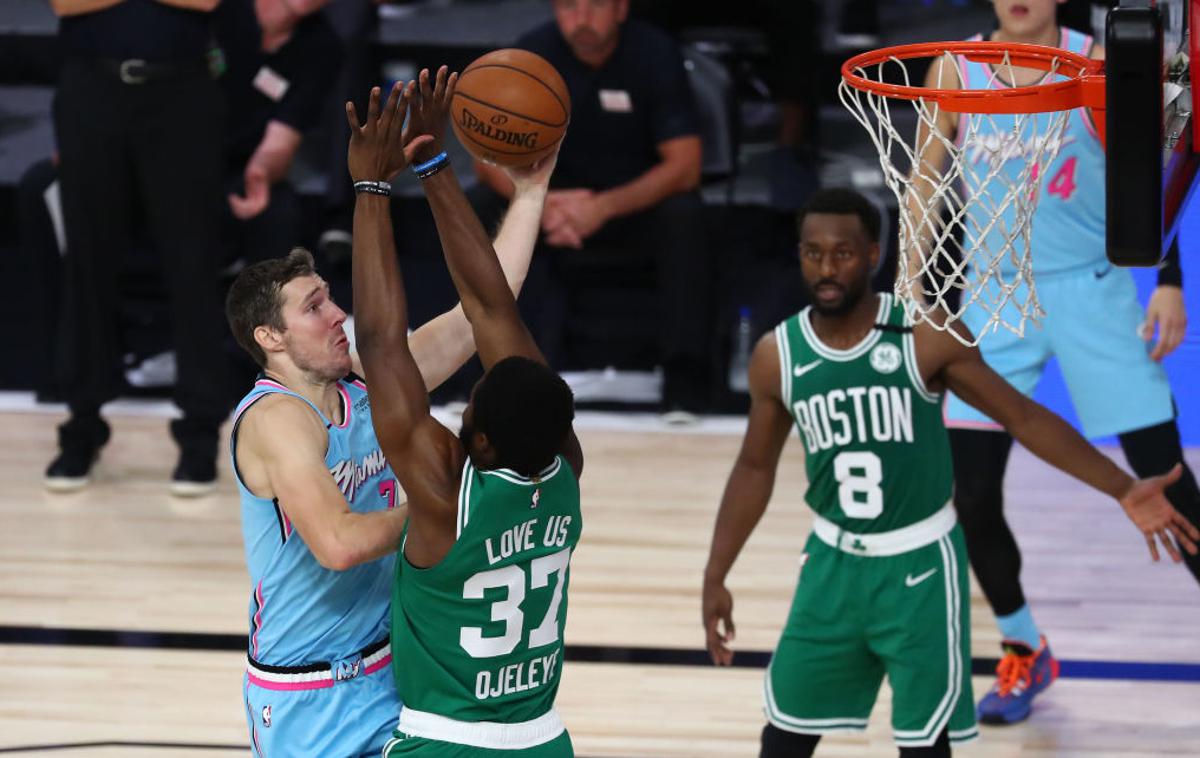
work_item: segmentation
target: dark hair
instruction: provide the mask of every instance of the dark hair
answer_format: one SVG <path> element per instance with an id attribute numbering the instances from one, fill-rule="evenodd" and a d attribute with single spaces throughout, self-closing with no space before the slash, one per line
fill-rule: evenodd
<path id="1" fill-rule="evenodd" d="M 796 226 L 798 233 L 802 231 L 802 227 L 807 214 L 814 213 L 848 215 L 857 215 L 867 236 L 870 241 L 878 240 L 880 234 L 881 222 L 879 211 L 865 196 L 853 190 L 844 188 L 828 188 L 815 192 L 797 214 Z"/>
<path id="2" fill-rule="evenodd" d="M 485 434 L 496 453 L 496 468 L 509 468 L 526 477 L 532 477 L 550 465 L 565 443 L 574 417 L 573 394 L 564 380 L 546 365 L 524 357 L 514 356 L 502 360 L 491 367 L 480 381 L 474 392 L 472 427 Z"/>
<path id="3" fill-rule="evenodd" d="M 247 267 L 240 272 L 231 286 L 226 298 L 225 313 L 231 331 L 238 343 L 263 368 L 266 364 L 266 355 L 253 336 L 257 327 L 265 325 L 282 332 L 285 328 L 281 312 L 282 304 L 281 290 L 289 282 L 298 277 L 315 275 L 314 261 L 310 251 L 297 246 L 287 256 L 259 262 Z"/>

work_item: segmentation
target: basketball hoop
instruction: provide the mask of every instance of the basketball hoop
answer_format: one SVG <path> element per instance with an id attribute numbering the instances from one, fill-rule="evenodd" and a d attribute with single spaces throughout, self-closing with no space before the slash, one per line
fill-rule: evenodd
<path id="1" fill-rule="evenodd" d="M 1069 113 L 1077 107 L 1090 107 L 1099 137 L 1104 139 L 1104 62 L 1063 50 L 1035 45 L 978 41 L 913 44 L 879 49 L 853 57 L 843 64 L 839 95 L 844 105 L 867 131 L 879 153 L 884 179 L 899 200 L 899 266 L 895 290 L 912 318 L 949 332 L 965 344 L 975 345 L 987 333 L 1003 327 L 1023 337 L 1027 320 L 1035 324 L 1044 314 L 1038 302 L 1032 272 L 1030 229 L 1045 171 L 1057 154 Z M 937 88 L 912 84 L 908 66 L 914 59 L 932 59 L 937 68 Z M 960 60 L 991 64 L 986 88 L 968 90 Z M 974 305 L 987 315 L 969 338 L 950 326 Z M 898 109 L 899 128 L 893 121 L 892 100 L 909 101 L 916 115 L 916 132 L 907 141 L 899 130 L 912 128 L 905 120 L 906 109 Z M 1011 86 L 1020 67 L 1046 72 L 1039 84 Z M 955 139 L 948 138 L 937 124 L 947 114 L 959 114 Z M 963 293 L 956 308 L 950 302 L 954 289 Z"/>

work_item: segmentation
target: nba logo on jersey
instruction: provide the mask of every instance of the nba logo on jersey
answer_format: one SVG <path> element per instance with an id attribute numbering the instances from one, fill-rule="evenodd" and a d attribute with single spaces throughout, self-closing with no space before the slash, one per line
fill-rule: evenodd
<path id="1" fill-rule="evenodd" d="M 903 361 L 899 348 L 890 343 L 881 343 L 875 347 L 870 356 L 870 364 L 878 373 L 889 374 L 897 370 Z"/>
<path id="2" fill-rule="evenodd" d="M 534 490 L 531 500 L 530 509 L 537 509 L 540 497 L 540 488 Z"/>
<path id="3" fill-rule="evenodd" d="M 262 708 L 262 720 L 265 728 L 271 727 L 272 720 L 271 719 L 271 715 L 272 709 L 270 705 L 267 705 Z"/>

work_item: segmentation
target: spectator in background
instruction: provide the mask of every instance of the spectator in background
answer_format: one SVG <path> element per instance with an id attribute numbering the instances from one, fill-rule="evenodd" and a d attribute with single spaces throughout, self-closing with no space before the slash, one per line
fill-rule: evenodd
<path id="1" fill-rule="evenodd" d="M 99 410 L 120 388 L 121 365 L 117 327 L 119 262 L 129 245 L 131 215 L 139 202 L 163 264 L 178 365 L 174 398 L 184 415 L 169 425 L 180 451 L 170 487 L 178 495 L 204 494 L 215 486 L 218 428 L 226 414 L 222 324 L 218 288 L 218 233 L 221 209 L 222 138 L 225 107 L 208 62 L 211 14 L 220 0 L 50 0 L 60 20 L 59 42 L 64 62 L 54 106 L 54 124 L 61 161 L 61 191 L 68 255 L 64 260 L 63 308 L 59 346 L 62 385 L 71 417 L 59 427 L 59 452 L 46 470 L 45 485 L 58 491 L 82 488 L 89 482 L 91 467 L 111 433 Z"/>
<path id="2" fill-rule="evenodd" d="M 226 172 L 229 210 L 225 232 L 232 256 L 250 262 L 280 257 L 300 242 L 300 214 L 296 198 L 286 178 L 306 132 L 317 123 L 340 67 L 343 46 L 324 15 L 318 12 L 329 0 L 259 0 L 225 3 L 214 13 L 214 32 L 226 66 L 221 82 L 232 117 L 226 135 Z"/>
<path id="3" fill-rule="evenodd" d="M 692 94 L 678 47 L 668 36 L 639 20 L 628 20 L 629 0 L 553 0 L 554 19 L 522 36 L 515 45 L 541 55 L 556 67 L 566 82 L 572 101 L 572 121 L 563 143 L 542 218 L 542 236 L 530 284 L 543 274 L 552 290 L 563 286 L 560 258 L 631 249 L 655 259 L 662 312 L 660 356 L 664 371 L 664 409 L 693 413 L 702 410 L 707 399 L 708 354 L 711 340 L 710 265 L 703 230 L 702 204 L 698 191 L 701 162 L 701 142 Z M 528 314 L 539 343 L 553 364 L 562 362 L 562 299 L 543 295 L 524 299 L 541 311 Z M 505 197 L 511 197 L 512 183 L 495 167 L 476 164 L 481 180 Z"/>

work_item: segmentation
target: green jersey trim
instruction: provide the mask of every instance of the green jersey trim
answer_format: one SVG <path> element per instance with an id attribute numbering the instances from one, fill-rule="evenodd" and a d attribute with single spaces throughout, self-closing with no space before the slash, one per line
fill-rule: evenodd
<path id="1" fill-rule="evenodd" d="M 927 402 L 940 405 L 941 397 L 929 391 L 923 380 L 916 356 L 915 341 L 915 335 L 911 330 L 903 335 L 902 345 L 904 360 L 910 382 L 920 397 Z M 905 326 L 911 329 L 913 325 L 905 310 Z"/>
<path id="2" fill-rule="evenodd" d="M 790 346 L 790 342 L 787 335 L 786 326 L 786 320 L 775 327 L 775 336 L 780 364 L 781 388 L 781 397 L 786 408 L 790 409 L 792 405 L 791 397 L 792 383 L 792 364 Z"/>
<path id="3" fill-rule="evenodd" d="M 857 534 L 844 530 L 832 521 L 818 514 L 814 515 L 813 532 L 826 545 L 847 553 L 868 557 L 884 557 L 906 553 L 936 542 L 950 532 L 957 523 L 956 513 L 951 502 L 947 502 L 941 509 L 925 519 L 892 531 L 868 534 Z"/>
<path id="4" fill-rule="evenodd" d="M 937 541 L 942 557 L 943 581 L 946 593 L 948 657 L 949 661 L 947 691 L 924 728 L 920 730 L 893 730 L 896 743 L 926 745 L 931 745 L 945 728 L 961 695 L 963 662 L 961 636 L 963 632 L 960 625 L 961 601 L 958 583 L 957 555 L 949 534 Z"/>
<path id="5" fill-rule="evenodd" d="M 538 485 L 555 476 L 561 470 L 561 459 L 557 455 L 553 462 L 534 477 L 525 477 L 510 469 L 481 470 L 480 473 L 487 476 L 497 477 L 514 484 L 526 486 L 533 486 Z"/>
<path id="6" fill-rule="evenodd" d="M 469 522 L 470 512 L 470 491 L 474 479 L 473 475 L 474 467 L 469 458 L 464 463 L 459 491 L 456 536 L 456 542 Z"/>
<path id="7" fill-rule="evenodd" d="M 877 344 L 882 333 L 878 328 L 874 328 L 856 345 L 847 349 L 837 349 L 827 346 L 819 339 L 811 325 L 810 318 L 813 306 L 809 306 L 800 312 L 798 320 L 802 334 L 815 353 L 821 357 L 832 361 L 847 362 L 862 356 Z M 891 309 L 892 295 L 885 293 L 878 294 L 879 304 L 875 319 L 877 325 L 886 324 Z"/>

